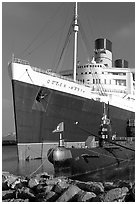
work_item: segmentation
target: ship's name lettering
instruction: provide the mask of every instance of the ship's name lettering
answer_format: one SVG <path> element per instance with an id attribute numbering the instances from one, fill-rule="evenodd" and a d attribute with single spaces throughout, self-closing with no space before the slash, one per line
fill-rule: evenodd
<path id="1" fill-rule="evenodd" d="M 67 84 L 64 84 L 64 83 L 53 80 L 48 79 L 47 81 L 48 85 L 49 83 L 53 85 L 54 85 L 65 88 L 67 87 Z M 75 91 L 82 92 L 84 93 L 85 91 L 82 89 L 78 87 L 74 86 L 68 86 L 68 88 Z"/>

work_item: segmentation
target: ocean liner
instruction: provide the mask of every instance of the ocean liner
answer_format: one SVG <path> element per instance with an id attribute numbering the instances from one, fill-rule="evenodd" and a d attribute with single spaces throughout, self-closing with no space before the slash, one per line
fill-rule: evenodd
<path id="1" fill-rule="evenodd" d="M 65 126 L 65 133 L 64 137 L 66 145 L 81 146 L 84 144 L 89 135 L 76 127 L 73 123 L 77 121 L 87 130 L 94 134 L 98 134 L 98 129 L 100 125 L 100 119 L 102 115 L 103 105 L 104 103 L 109 104 L 109 114 L 111 119 L 114 133 L 119 137 L 133 136 L 133 131 L 126 131 L 130 128 L 134 128 L 135 112 L 135 68 L 128 68 L 128 63 L 126 60 L 120 59 L 115 60 L 114 66 L 112 66 L 112 44 L 110 40 L 101 38 L 95 40 L 95 45 L 94 56 L 91 62 L 84 64 L 77 63 L 77 37 L 79 29 L 79 22 L 77 12 L 77 4 L 76 2 L 74 19 L 72 24 L 75 38 L 74 45 L 74 71 L 62 71 L 60 74 L 54 73 L 50 70 L 45 70 L 31 66 L 29 62 L 21 59 L 13 58 L 8 67 L 12 85 L 15 120 L 16 135 L 17 139 L 19 159 L 45 157 L 49 147 L 57 145 L 59 139 L 57 134 L 51 133 L 60 122 L 64 122 Z"/>

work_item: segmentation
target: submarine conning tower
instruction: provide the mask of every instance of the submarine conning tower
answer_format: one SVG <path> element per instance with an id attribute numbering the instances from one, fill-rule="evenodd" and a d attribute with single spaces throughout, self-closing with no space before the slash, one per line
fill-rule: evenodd
<path id="1" fill-rule="evenodd" d="M 112 42 L 109 40 L 105 38 L 98 38 L 100 39 L 96 39 L 95 42 L 95 49 L 94 51 L 95 55 L 95 59 L 96 63 L 101 63 L 105 65 L 107 67 L 112 67 Z"/>

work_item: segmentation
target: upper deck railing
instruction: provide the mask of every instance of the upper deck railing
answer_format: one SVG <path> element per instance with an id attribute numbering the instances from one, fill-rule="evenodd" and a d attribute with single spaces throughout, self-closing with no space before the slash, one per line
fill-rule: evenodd
<path id="1" fill-rule="evenodd" d="M 51 70 L 51 69 L 44 70 L 44 69 L 36 67 L 32 67 L 28 61 L 16 58 L 14 58 L 13 62 L 16 63 L 22 64 L 25 65 L 29 65 L 33 70 L 34 71 L 48 75 L 55 77 L 57 77 L 71 82 L 87 87 L 91 88 L 92 93 L 99 93 L 99 89 L 95 89 L 94 85 L 92 83 L 92 87 L 89 83 L 83 83 L 80 81 L 75 81 L 71 78 L 65 76 L 59 75 L 61 74 L 53 73 Z M 124 90 L 108 89 L 104 89 L 104 93 L 110 93 L 114 92 L 117 93 L 125 93 L 126 95 L 126 91 Z"/>

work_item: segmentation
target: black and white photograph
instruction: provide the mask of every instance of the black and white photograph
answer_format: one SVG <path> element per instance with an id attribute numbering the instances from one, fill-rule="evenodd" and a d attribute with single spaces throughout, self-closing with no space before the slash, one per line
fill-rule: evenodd
<path id="1" fill-rule="evenodd" d="M 135 1 L 117 1 L 112 2 L 94 1 L 66 1 L 18 2 L 2 1 L 2 8 L 2 131 L 2 202 L 135 202 L 135 86 Z"/>

